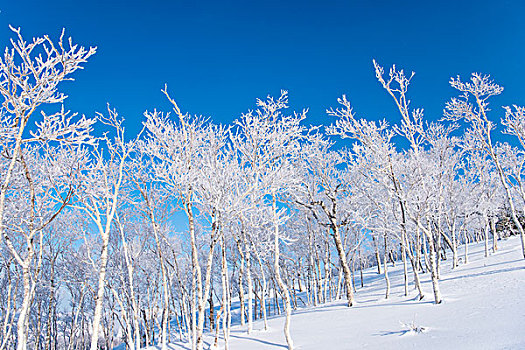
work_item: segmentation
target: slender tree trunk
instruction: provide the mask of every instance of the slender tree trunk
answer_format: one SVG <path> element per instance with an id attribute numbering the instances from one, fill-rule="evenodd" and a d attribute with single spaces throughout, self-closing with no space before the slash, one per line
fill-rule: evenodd
<path id="1" fill-rule="evenodd" d="M 191 251 L 192 265 L 192 288 L 191 305 L 192 337 L 192 350 L 197 348 L 197 304 L 196 298 L 202 298 L 202 274 L 198 259 L 198 252 L 196 243 L 195 232 L 194 216 L 191 202 L 187 201 L 185 208 L 188 219 L 189 227 Z"/>
<path id="2" fill-rule="evenodd" d="M 337 284 L 336 299 L 341 299 L 342 289 L 342 284 L 344 277 L 342 268 L 339 268 Z"/>
<path id="3" fill-rule="evenodd" d="M 228 278 L 226 256 L 226 247 L 224 235 L 223 235 L 222 239 L 221 270 L 222 294 L 222 302 L 224 310 L 224 314 L 222 324 L 225 350 L 229 350 L 229 336 L 230 330 L 229 319 L 230 315 L 229 302 L 230 304 L 229 297 Z"/>
<path id="4" fill-rule="evenodd" d="M 193 337 L 193 329 L 192 324 L 193 326 L 193 322 L 194 321 L 190 320 L 191 316 L 191 310 L 189 313 L 188 308 L 188 307 L 186 299 L 186 293 L 182 291 L 182 306 L 183 310 L 182 310 L 184 317 L 184 321 L 186 329 L 186 331 L 188 339 L 188 343 L 194 344 Z"/>
<path id="5" fill-rule="evenodd" d="M 120 308 L 123 320 L 125 326 L 126 340 L 128 346 L 130 350 L 134 349 L 133 333 L 132 331 L 131 322 L 129 322 L 124 306 L 117 292 L 114 288 L 110 286 L 110 289 L 112 293 Z"/>
<path id="6" fill-rule="evenodd" d="M 416 289 L 418 290 L 419 296 L 419 300 L 421 300 L 424 298 L 424 294 L 423 294 L 420 281 L 419 276 L 417 265 L 417 261 L 414 259 L 410 259 L 414 277 L 414 281 Z"/>
<path id="7" fill-rule="evenodd" d="M 245 303 L 243 283 L 244 267 L 245 267 L 244 263 L 245 257 L 244 258 L 244 253 L 242 250 L 241 244 L 238 240 L 237 242 L 237 246 L 240 256 L 239 268 L 238 279 L 239 297 L 240 309 L 240 322 L 241 326 L 245 326 Z"/>
<path id="8" fill-rule="evenodd" d="M 159 228 L 154 215 L 153 209 L 149 207 L 149 203 L 145 194 L 143 193 L 144 198 L 148 204 L 148 213 L 152 224 L 157 250 L 157 257 L 158 255 L 161 271 L 162 284 L 163 294 L 163 309 L 161 325 L 161 350 L 167 350 L 167 331 L 169 311 L 169 296 L 167 274 L 163 256 L 162 251 L 159 234 Z"/>
<path id="9" fill-rule="evenodd" d="M 248 302 L 247 300 L 248 308 L 248 329 L 247 331 L 249 335 L 253 329 L 253 307 L 252 303 L 253 297 L 253 284 L 251 272 L 251 258 L 250 253 L 248 249 L 246 249 L 246 275 L 247 279 L 248 297 Z M 246 238 L 245 240 L 245 247 L 247 247 Z"/>
<path id="10" fill-rule="evenodd" d="M 0 350 L 4 350 L 8 345 L 9 340 L 11 337 L 11 333 L 13 325 L 14 319 L 14 315 L 16 312 L 16 304 L 17 286 L 16 284 L 13 292 L 12 280 L 10 267 L 11 263 L 11 260 L 5 264 L 6 268 L 6 272 L 8 281 L 6 304 L 3 314 L 4 320 L 3 319 L 2 336 L 2 342 L 0 345 Z M 15 304 L 14 305 L 13 316 L 11 316 L 11 303 Z"/>
<path id="11" fill-rule="evenodd" d="M 377 243 L 376 238 L 373 234 L 372 237 L 374 245 L 374 248 L 377 265 L 378 272 L 377 272 L 379 275 L 382 274 L 381 270 L 381 266 L 382 264 L 379 252 L 378 244 Z"/>
<path id="12" fill-rule="evenodd" d="M 30 279 L 30 269 L 29 265 L 32 260 L 34 253 L 31 251 L 29 251 L 28 256 L 24 262 L 24 265 L 22 265 L 23 279 L 23 297 L 22 306 L 20 310 L 17 325 L 17 350 L 27 350 L 27 327 L 28 319 L 29 315 L 30 305 L 32 298 Z"/>
<path id="13" fill-rule="evenodd" d="M 497 236 L 497 232 L 495 223 L 495 219 L 493 216 L 490 221 L 492 233 L 493 235 L 493 250 L 494 254 L 496 252 L 498 248 L 497 245 L 497 241 L 498 237 Z"/>
<path id="14" fill-rule="evenodd" d="M 404 245 L 405 244 L 401 244 L 402 256 L 403 267 L 404 275 L 404 291 L 406 297 L 408 294 L 408 275 L 407 256 L 406 249 Z"/>
<path id="15" fill-rule="evenodd" d="M 97 294 L 95 300 L 95 310 L 93 320 L 93 330 L 92 332 L 90 350 L 97 350 L 98 348 L 99 331 L 100 323 L 102 316 L 102 309 L 104 300 L 105 282 L 106 270 L 108 257 L 108 253 L 109 235 L 101 232 L 102 239 L 103 243 L 102 248 L 100 259 L 100 265 L 98 283 L 98 287 Z"/>
<path id="16" fill-rule="evenodd" d="M 425 269 L 427 272 L 431 270 L 430 264 L 430 260 L 428 255 L 427 242 L 428 238 L 426 237 L 422 237 L 423 255 L 424 255 Z M 430 239 L 434 240 L 433 239 L 432 236 Z"/>
<path id="17" fill-rule="evenodd" d="M 437 263 L 436 259 L 437 259 L 435 248 L 433 243 L 431 239 L 428 241 L 429 245 L 430 262 L 431 268 L 431 276 L 434 293 L 434 300 L 436 304 L 440 304 L 442 301 L 439 285 L 437 271 Z"/>
<path id="18" fill-rule="evenodd" d="M 261 259 L 260 255 L 256 249 L 255 245 L 254 245 L 253 241 L 251 241 L 252 247 L 260 267 L 261 271 L 262 284 L 261 289 L 261 307 L 264 326 L 264 330 L 268 330 L 267 316 L 266 301 L 267 286 L 267 282 L 264 270 L 264 266 Z"/>
<path id="19" fill-rule="evenodd" d="M 435 242 L 436 262 L 436 273 L 437 279 L 440 279 L 440 275 L 441 269 L 440 270 L 441 252 L 441 247 L 442 245 L 440 224 L 439 223 L 436 225 L 435 236 Z"/>
<path id="20" fill-rule="evenodd" d="M 352 288 L 354 292 L 356 291 L 355 284 L 355 262 L 352 258 L 351 263 L 349 266 L 351 267 L 351 272 Z"/>
<path id="21" fill-rule="evenodd" d="M 26 266 L 19 255 L 5 230 L 4 224 L 5 200 L 7 192 L 11 179 L 15 165 L 20 156 L 23 132 L 27 123 L 27 119 L 34 109 L 29 111 L 27 117 L 23 116 L 19 116 L 20 120 L 20 125 L 16 139 L 15 144 L 7 170 L 4 176 L 4 180 L 0 192 L 0 233 L 3 237 L 4 241 L 12 255 L 23 269 L 23 284 L 24 290 L 22 306 L 17 324 L 18 343 L 17 348 L 19 350 L 26 350 L 27 344 L 25 326 L 29 311 L 29 303 L 30 299 L 29 290 L 29 266 Z M 35 253 L 34 252 L 30 245 L 28 248 L 28 256 Z"/>
<path id="22" fill-rule="evenodd" d="M 467 230 L 465 229 L 463 229 L 464 239 L 464 264 L 467 264 L 468 262 L 468 255 L 469 239 L 467 234 Z"/>
<path id="23" fill-rule="evenodd" d="M 384 234 L 384 275 L 386 286 L 385 299 L 389 299 L 390 289 L 390 281 L 388 273 L 388 260 L 387 256 L 388 252 L 387 248 L 387 236 L 388 235 Z"/>
<path id="24" fill-rule="evenodd" d="M 455 269 L 458 265 L 458 259 L 457 248 L 456 229 L 456 221 L 457 220 L 453 219 L 452 230 L 451 228 L 452 244 L 452 253 L 453 251 L 452 268 Z"/>
<path id="25" fill-rule="evenodd" d="M 52 328 L 53 311 L 55 303 L 54 300 L 55 278 L 54 274 L 55 262 L 54 256 L 50 261 L 50 284 L 48 300 L 48 306 L 47 329 L 46 336 L 44 341 L 45 345 L 45 350 L 50 350 L 52 346 Z"/>
<path id="26" fill-rule="evenodd" d="M 421 288 L 421 285 L 419 277 L 419 270 L 418 266 L 419 262 L 417 256 L 412 253 L 410 244 L 409 243 L 407 235 L 406 234 L 404 235 L 405 241 L 404 245 L 405 244 L 406 246 L 405 251 L 411 263 L 412 269 L 413 271 L 415 288 L 418 290 L 419 296 L 419 300 L 422 300 L 424 297 L 424 295 Z M 419 227 L 418 230 L 419 232 Z"/>
<path id="27" fill-rule="evenodd" d="M 351 273 L 350 269 L 346 260 L 346 255 L 341 239 L 339 231 L 339 226 L 332 224 L 331 226 L 334 240 L 337 252 L 339 256 L 340 264 L 343 270 L 345 282 L 345 286 L 347 299 L 347 304 L 350 308 L 354 303 L 354 297 L 353 290 L 352 286 Z"/>
<path id="28" fill-rule="evenodd" d="M 109 236 L 112 223 L 118 204 L 118 197 L 123 178 L 123 168 L 128 154 L 124 155 L 120 159 L 117 182 L 113 184 L 112 192 L 108 187 L 108 192 L 111 192 L 111 200 L 109 202 L 105 197 L 106 204 L 111 203 L 111 207 L 106 207 L 106 219 L 105 226 L 103 229 L 99 211 L 99 209 L 94 204 L 95 212 L 90 212 L 90 216 L 94 219 L 99 231 L 102 241 L 102 249 L 100 257 L 100 267 L 95 309 L 93 320 L 93 332 L 91 338 L 90 350 L 97 350 L 98 346 L 99 330 L 102 313 L 102 309 L 104 300 L 105 280 L 108 256 L 108 252 Z M 87 205 L 83 208 L 89 212 Z"/>
<path id="29" fill-rule="evenodd" d="M 317 286 L 315 266 L 314 257 L 314 244 L 313 239 L 314 241 L 312 230 L 310 224 L 310 219 L 307 215 L 307 221 L 308 239 L 309 251 L 308 249 L 309 255 L 308 257 L 309 261 L 308 267 L 309 275 L 309 293 L 308 293 L 312 300 L 312 304 L 317 307 L 317 293 L 316 295 Z"/>
<path id="30" fill-rule="evenodd" d="M 364 266 L 361 253 L 361 248 L 359 248 L 359 260 L 360 276 L 360 280 L 361 288 L 365 287 L 364 286 L 363 269 Z"/>
<path id="31" fill-rule="evenodd" d="M 290 297 L 288 289 L 283 281 L 281 277 L 280 271 L 279 260 L 280 256 L 279 249 L 279 221 L 277 215 L 276 197 L 274 193 L 272 196 L 272 210 L 273 214 L 274 234 L 274 251 L 275 249 L 274 258 L 274 262 L 275 276 L 278 284 L 282 292 L 284 299 L 285 306 L 286 316 L 284 327 L 284 333 L 288 346 L 288 350 L 293 350 L 293 341 L 290 334 L 291 307 L 290 302 Z"/>
<path id="32" fill-rule="evenodd" d="M 429 262 L 431 274 L 431 278 L 433 287 L 434 295 L 434 300 L 436 304 L 441 304 L 442 300 L 441 294 L 439 286 L 439 281 L 437 273 L 437 265 L 436 258 L 437 260 L 435 246 L 433 236 L 431 231 L 423 227 L 418 219 L 417 224 L 423 231 L 426 237 L 429 248 Z"/>
<path id="33" fill-rule="evenodd" d="M 209 295 L 208 299 L 209 309 L 209 329 L 210 333 L 213 332 L 214 328 L 214 319 L 215 321 L 214 315 L 215 309 L 214 311 L 213 294 L 213 283 L 211 283 L 211 286 Z"/>
<path id="34" fill-rule="evenodd" d="M 146 312 L 143 308 L 142 310 L 144 327 L 145 339 L 145 345 L 146 347 L 150 345 L 151 345 L 150 336 L 150 328 Z"/>
<path id="35" fill-rule="evenodd" d="M 487 215 L 484 215 L 484 256 L 487 257 L 488 257 L 489 253 L 489 232 L 490 228 L 489 227 L 490 223 Z"/>
<path id="36" fill-rule="evenodd" d="M 328 239 L 326 239 L 325 242 L 325 255 L 323 261 L 324 278 L 323 281 L 323 299 L 325 303 L 328 301 L 328 290 L 330 277 L 329 274 L 329 253 L 328 255 L 329 250 L 329 246 Z"/>
<path id="37" fill-rule="evenodd" d="M 128 276 L 128 281 L 129 297 L 131 302 L 133 322 L 133 330 L 134 332 L 133 337 L 134 341 L 129 344 L 131 350 L 140 349 L 140 334 L 139 319 L 140 317 L 136 298 L 134 288 L 134 277 L 133 273 L 134 267 L 131 258 L 131 254 L 124 234 L 124 230 L 122 226 L 118 216 L 116 216 L 117 223 L 119 228 L 119 232 L 121 236 L 122 244 L 124 251 L 124 255 L 126 264 L 126 268 Z"/>
<path id="38" fill-rule="evenodd" d="M 314 262 L 316 267 L 315 271 L 316 275 L 317 299 L 319 304 L 323 303 L 322 294 L 323 296 L 322 289 L 321 277 L 320 258 L 319 260 L 317 249 L 316 251 L 316 258 Z"/>
<path id="39" fill-rule="evenodd" d="M 200 290 L 202 291 L 198 294 L 198 314 L 197 337 L 197 341 L 196 345 L 198 350 L 202 350 L 203 346 L 203 336 L 205 317 L 206 319 L 205 311 L 206 297 L 210 291 L 211 277 L 214 247 L 213 239 L 208 254 L 206 266 L 205 279 L 204 291 Z"/>
<path id="40" fill-rule="evenodd" d="M 421 249 L 422 249 L 421 245 L 421 241 L 420 228 L 418 227 L 416 228 L 416 232 L 415 249 L 416 253 L 417 269 L 418 271 L 422 271 L 421 254 Z"/>

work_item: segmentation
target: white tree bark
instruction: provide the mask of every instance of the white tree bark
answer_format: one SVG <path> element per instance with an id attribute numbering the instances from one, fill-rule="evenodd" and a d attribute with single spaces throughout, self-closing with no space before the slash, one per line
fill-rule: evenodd
<path id="1" fill-rule="evenodd" d="M 228 277 L 226 255 L 226 248 L 225 239 L 223 235 L 221 242 L 221 246 L 222 250 L 221 255 L 221 270 L 222 292 L 222 301 L 224 313 L 222 324 L 225 350 L 229 349 L 230 322 L 230 298 L 228 282 Z"/>
<path id="2" fill-rule="evenodd" d="M 279 219 L 277 215 L 276 197 L 274 193 L 272 196 L 272 210 L 273 214 L 274 236 L 274 263 L 275 275 L 278 285 L 282 292 L 286 315 L 284 326 L 284 333 L 288 347 L 288 350 L 293 350 L 293 341 L 290 334 L 291 306 L 290 299 L 290 295 L 288 289 L 286 285 L 281 278 L 279 261 L 280 257 L 279 248 Z"/>
<path id="3" fill-rule="evenodd" d="M 98 344 L 100 323 L 102 315 L 102 310 L 104 298 L 106 269 L 108 258 L 109 230 L 109 226 L 107 232 L 103 230 L 99 224 L 99 228 L 102 240 L 102 248 L 101 252 L 99 265 L 100 265 L 98 276 L 98 284 L 97 293 L 95 299 L 95 308 L 93 320 L 93 328 L 92 332 L 90 350 L 98 350 Z"/>
<path id="4" fill-rule="evenodd" d="M 434 302 L 439 305 L 442 301 L 437 272 L 436 252 L 435 248 L 434 241 L 432 234 L 430 230 L 424 227 L 418 219 L 416 222 L 418 226 L 423 232 L 425 234 L 429 249 L 429 262 L 431 273 L 431 278 L 433 287 L 434 297 Z"/>
<path id="5" fill-rule="evenodd" d="M 390 294 L 390 281 L 388 273 L 388 253 L 387 240 L 387 236 L 385 233 L 383 238 L 384 242 L 384 256 L 383 260 L 384 264 L 384 276 L 386 285 L 385 298 L 386 299 L 388 299 Z"/>
<path id="6" fill-rule="evenodd" d="M 253 329 L 253 281 L 251 271 L 251 253 L 249 248 L 249 244 L 246 238 L 246 234 L 243 228 L 242 236 L 245 249 L 246 269 L 247 284 L 248 292 L 248 299 L 247 303 L 248 309 L 248 326 L 247 333 L 250 334 Z"/>

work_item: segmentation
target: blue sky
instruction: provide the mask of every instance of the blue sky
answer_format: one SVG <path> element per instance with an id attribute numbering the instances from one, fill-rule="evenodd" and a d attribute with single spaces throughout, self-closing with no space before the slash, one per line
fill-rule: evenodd
<path id="1" fill-rule="evenodd" d="M 337 105 L 337 97 L 346 93 L 359 115 L 372 119 L 385 118 L 394 122 L 398 119 L 393 104 L 375 79 L 372 64 L 373 57 L 385 66 L 393 64 L 416 72 L 411 91 L 413 106 L 425 108 L 427 116 L 432 119 L 439 119 L 445 101 L 456 93 L 448 85 L 449 78 L 458 74 L 466 77 L 473 71 L 489 73 L 506 88 L 504 94 L 493 101 L 494 117 L 502 115 L 499 104 L 525 104 L 525 38 L 525 1 L 287 1 L 126 1 L 18 0 L 0 3 L 0 45 L 5 47 L 11 35 L 8 25 L 20 26 L 26 38 L 47 33 L 56 38 L 64 26 L 77 44 L 98 46 L 98 52 L 76 77 L 76 82 L 64 84 L 64 89 L 70 96 L 65 107 L 89 115 L 105 110 L 107 101 L 124 116 L 131 133 L 138 129 L 144 111 L 155 108 L 169 110 L 169 106 L 160 91 L 166 82 L 171 93 L 184 111 L 209 116 L 216 122 L 229 123 L 254 105 L 255 98 L 278 94 L 281 88 L 289 90 L 292 108 L 298 109 L 310 107 L 309 123 L 328 124 L 333 120 L 324 113 L 326 108 Z"/>

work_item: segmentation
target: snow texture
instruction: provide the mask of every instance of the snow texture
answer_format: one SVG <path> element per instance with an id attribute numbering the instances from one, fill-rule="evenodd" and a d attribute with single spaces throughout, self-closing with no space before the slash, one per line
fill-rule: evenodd
<path id="1" fill-rule="evenodd" d="M 365 287 L 357 290 L 355 307 L 347 308 L 343 300 L 312 308 L 299 309 L 292 314 L 291 331 L 296 349 L 435 349 L 525 349 L 525 261 L 521 254 L 519 236 L 500 242 L 500 250 L 484 259 L 483 244 L 470 245 L 469 263 L 450 270 L 450 259 L 442 262 L 441 284 L 444 300 L 442 304 L 436 306 L 432 301 L 432 289 L 429 274 L 423 275 L 423 286 L 426 297 L 421 301 L 417 301 L 417 292 L 411 288 L 411 294 L 405 298 L 403 290 L 403 276 L 402 263 L 389 268 L 392 285 L 392 291 L 389 300 L 384 299 L 384 278 L 373 268 L 365 271 Z M 264 332 L 262 321 L 256 321 L 251 335 L 238 325 L 232 327 L 230 349 L 278 349 L 287 348 L 282 331 L 284 315 L 269 319 L 269 330 Z M 190 349 L 189 344 L 171 343 L 169 349 Z M 209 348 L 214 339 L 207 333 L 204 348 Z M 224 348 L 221 338 L 218 349 Z"/>

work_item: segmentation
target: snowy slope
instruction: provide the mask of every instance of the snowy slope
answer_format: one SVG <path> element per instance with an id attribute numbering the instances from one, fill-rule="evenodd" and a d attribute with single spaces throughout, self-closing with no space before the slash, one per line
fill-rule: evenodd
<path id="1" fill-rule="evenodd" d="M 444 302 L 440 305 L 433 305 L 431 283 L 427 275 L 423 276 L 423 287 L 427 297 L 422 301 L 417 301 L 417 294 L 414 290 L 408 297 L 404 296 L 402 282 L 402 266 L 398 265 L 389 268 L 393 288 L 389 300 L 384 300 L 384 279 L 372 270 L 366 271 L 365 288 L 359 289 L 356 295 L 357 303 L 355 307 L 347 308 L 342 301 L 315 308 L 302 309 L 295 312 L 292 318 L 291 329 L 296 349 L 503 349 L 525 349 L 525 262 L 522 258 L 519 239 L 515 237 L 499 243 L 500 251 L 484 259 L 482 244 L 469 246 L 469 263 L 451 271 L 450 260 L 442 262 L 441 286 Z M 282 331 L 284 317 L 276 317 L 269 320 L 270 331 L 262 331 L 262 321 L 254 324 L 255 331 L 249 336 L 239 325 L 232 328 L 230 349 L 272 349 L 287 348 Z M 418 333 L 410 331 L 408 324 L 426 328 L 424 332 Z M 188 349 L 188 344 L 174 343 L 171 349 Z M 207 345 L 213 340 L 210 336 L 206 341 Z"/>

